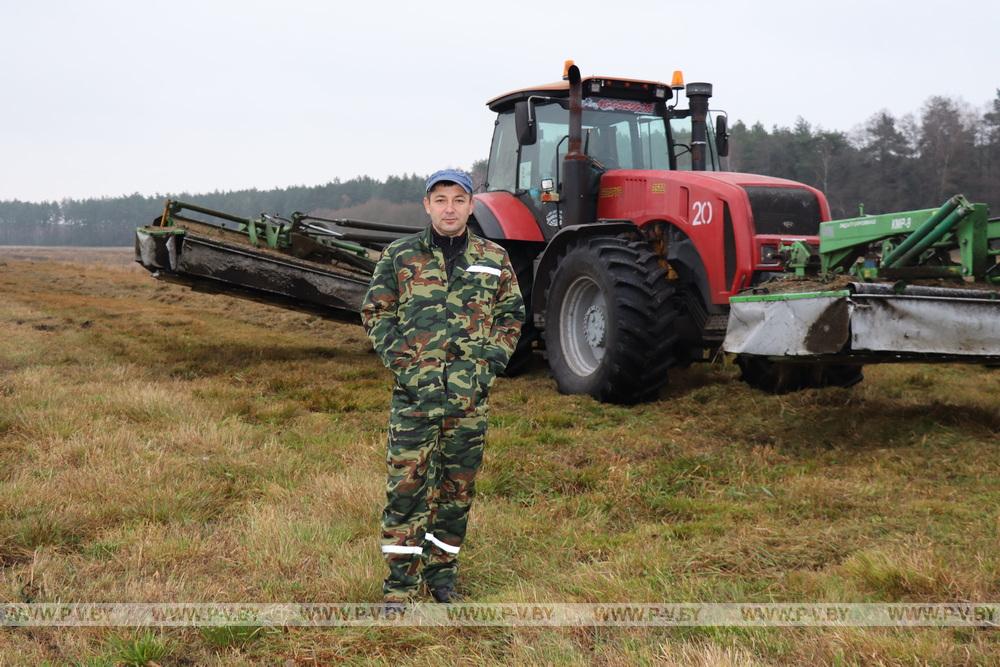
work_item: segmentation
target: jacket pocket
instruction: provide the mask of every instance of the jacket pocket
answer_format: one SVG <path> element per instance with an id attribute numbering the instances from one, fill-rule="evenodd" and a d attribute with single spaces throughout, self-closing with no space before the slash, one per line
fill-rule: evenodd
<path id="1" fill-rule="evenodd" d="M 416 354 L 411 351 L 407 355 L 399 358 L 393 369 L 396 381 L 400 388 L 404 390 L 414 402 L 420 400 L 419 389 L 419 381 L 421 378 L 421 370 L 419 361 Z"/>
<path id="2" fill-rule="evenodd" d="M 397 377 L 410 366 L 416 357 L 416 353 L 410 347 L 406 347 L 404 350 L 398 353 L 394 354 L 389 363 L 389 367 Z"/>
<path id="3" fill-rule="evenodd" d="M 467 275 L 461 291 L 460 298 L 464 306 L 460 319 L 461 325 L 470 340 L 479 341 L 489 337 L 493 319 L 493 314 L 499 282 L 499 278 L 491 274 L 476 273 Z"/>
<path id="4" fill-rule="evenodd" d="M 483 273 L 476 273 L 471 275 L 467 280 L 468 290 L 469 288 L 468 300 L 490 306 L 495 302 L 496 293 L 499 286 L 499 277 L 494 275 Z"/>
<path id="5" fill-rule="evenodd" d="M 488 361 L 484 358 L 479 358 L 476 363 L 477 367 L 477 375 L 479 391 L 477 399 L 477 403 L 487 398 L 490 390 L 496 378 Z"/>

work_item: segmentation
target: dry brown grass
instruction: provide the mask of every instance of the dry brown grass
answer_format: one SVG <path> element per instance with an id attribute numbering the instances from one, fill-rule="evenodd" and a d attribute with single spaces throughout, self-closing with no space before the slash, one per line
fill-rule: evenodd
<path id="1" fill-rule="evenodd" d="M 359 328 L 158 283 L 130 263 L 130 250 L 0 248 L 0 596 L 7 601 L 376 601 L 383 572 L 375 540 L 381 500 L 388 379 Z M 825 390 L 775 397 L 748 390 L 729 366 L 702 366 L 676 372 L 657 403 L 625 409 L 558 394 L 544 371 L 497 384 L 487 457 L 463 562 L 462 583 L 476 601 L 995 601 L 999 593 L 1000 370 L 957 366 L 876 367 L 855 391 Z M 265 632 L 238 641 L 192 628 L 153 633 L 97 628 L 0 631 L 0 664 L 112 663 L 122 645 L 170 649 L 160 664 L 326 664 L 337 661 L 385 663 L 679 665 L 991 663 L 1000 659 L 995 633 L 963 630 L 791 629 L 342 629 Z"/>

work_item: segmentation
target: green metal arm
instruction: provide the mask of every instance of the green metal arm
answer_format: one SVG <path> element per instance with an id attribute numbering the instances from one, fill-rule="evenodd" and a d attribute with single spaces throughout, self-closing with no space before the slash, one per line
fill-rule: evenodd
<path id="1" fill-rule="evenodd" d="M 849 272 L 863 279 L 877 279 L 935 277 L 964 277 L 982 281 L 1000 282 L 996 258 L 1000 251 L 990 248 L 990 242 L 1000 239 L 1000 221 L 989 221 L 987 205 L 970 203 L 963 195 L 954 195 L 939 208 L 892 213 L 826 222 L 820 225 L 820 264 L 823 275 Z M 952 261 L 952 251 L 958 251 L 959 262 Z"/>

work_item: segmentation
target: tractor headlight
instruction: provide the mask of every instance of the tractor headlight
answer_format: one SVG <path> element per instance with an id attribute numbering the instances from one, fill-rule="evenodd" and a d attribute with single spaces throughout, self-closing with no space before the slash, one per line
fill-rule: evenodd
<path id="1" fill-rule="evenodd" d="M 760 263 L 763 265 L 776 265 L 781 263 L 782 259 L 777 245 L 763 244 L 760 249 Z"/>

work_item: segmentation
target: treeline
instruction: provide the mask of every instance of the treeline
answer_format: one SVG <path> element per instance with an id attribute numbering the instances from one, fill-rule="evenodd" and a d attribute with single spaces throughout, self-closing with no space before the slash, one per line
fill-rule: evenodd
<path id="1" fill-rule="evenodd" d="M 993 215 L 1000 215 L 1000 88 L 996 97 L 983 113 L 976 112 L 962 101 L 938 96 L 928 98 L 919 113 L 897 118 L 886 111 L 879 111 L 850 133 L 815 128 L 801 118 L 793 128 L 773 128 L 768 132 L 760 122 L 750 126 L 738 121 L 731 129 L 730 170 L 784 177 L 813 185 L 827 194 L 834 218 L 857 216 L 860 203 L 868 214 L 937 206 L 954 193 L 963 193 L 971 200 L 990 204 Z"/>
<path id="2" fill-rule="evenodd" d="M 412 203 L 422 197 L 425 177 L 405 174 L 380 180 L 365 176 L 343 181 L 336 180 L 321 186 L 299 186 L 269 190 L 252 189 L 226 192 L 146 196 L 135 194 L 127 196 L 37 203 L 14 201 L 0 201 L 0 245 L 42 245 L 119 246 L 131 244 L 135 227 L 150 223 L 161 213 L 165 199 L 171 198 L 246 217 L 258 216 L 262 211 L 287 215 L 295 211 L 311 211 L 324 208 L 327 212 L 343 210 L 357 211 L 359 207 L 374 201 L 393 204 Z"/>
<path id="3" fill-rule="evenodd" d="M 933 207 L 959 191 L 974 201 L 987 202 L 996 216 L 1000 210 L 1000 89 L 985 112 L 977 112 L 962 101 L 938 96 L 929 98 L 918 113 L 898 117 L 881 110 L 851 132 L 823 130 L 801 119 L 791 128 L 736 122 L 731 128 L 731 152 L 728 169 L 787 178 L 813 185 L 827 194 L 834 218 L 857 216 L 859 203 L 870 213 Z M 287 215 L 296 210 L 398 222 L 423 222 L 423 214 L 418 202 L 423 193 L 424 176 L 406 175 L 379 180 L 365 176 L 311 187 L 301 186 L 268 190 L 255 189 L 203 194 L 180 193 L 169 197 L 248 217 L 268 211 Z M 130 245 L 134 227 L 151 222 L 161 211 L 166 195 L 132 196 L 36 203 L 0 200 L 0 245 Z M 472 168 L 475 183 L 482 183 L 486 161 L 478 161 Z"/>

